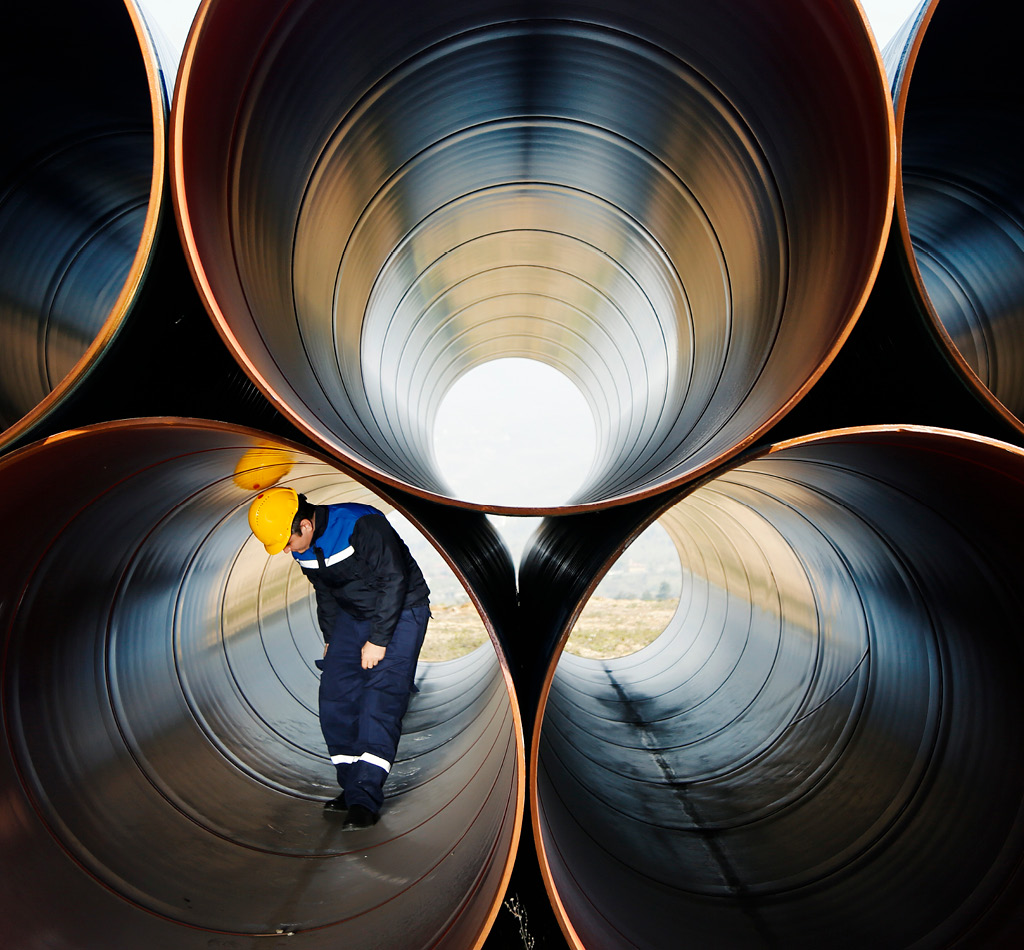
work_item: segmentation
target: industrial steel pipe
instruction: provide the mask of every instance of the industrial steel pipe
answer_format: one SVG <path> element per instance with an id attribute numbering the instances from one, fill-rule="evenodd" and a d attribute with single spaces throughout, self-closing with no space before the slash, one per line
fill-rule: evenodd
<path id="1" fill-rule="evenodd" d="M 211 417 L 294 436 L 233 359 L 213 329 L 189 273 L 173 219 L 166 156 L 170 90 L 179 57 L 141 0 L 61 0 L 46 4 L 15 4 L 7 13 L 2 34 L 4 147 L 0 153 L 0 452 L 67 429 L 117 418 L 170 414 Z"/>
<path id="2" fill-rule="evenodd" d="M 916 307 L 923 313 L 935 340 L 957 372 L 994 413 L 1012 426 L 1018 439 L 1024 435 L 1024 196 L 1019 160 L 1024 148 L 1024 104 L 1018 67 L 1018 44 L 1004 22 L 1012 6 L 998 3 L 981 5 L 961 0 L 933 0 L 923 4 L 886 48 L 886 63 L 892 76 L 900 159 L 893 241 L 899 241 Z"/>
<path id="3" fill-rule="evenodd" d="M 151 263 L 166 194 L 166 125 L 169 97 L 153 37 L 135 2 L 16 4 L 6 13 L 3 35 L 4 86 L 3 107 L 4 148 L 0 154 L 0 437 L 1 448 L 28 432 L 72 394 L 97 367 L 131 313 Z"/>
<path id="4" fill-rule="evenodd" d="M 666 940 L 696 947 L 758 948 L 1016 946 L 1024 932 L 1024 769 L 1019 752 L 1024 734 L 1024 639 L 1021 634 L 1024 453 L 1008 445 L 944 429 L 880 427 L 824 433 L 753 453 L 662 508 L 657 518 L 675 542 L 683 569 L 683 590 L 676 616 L 657 641 L 633 656 L 597 662 L 565 654 L 551 660 L 534 735 L 531 804 L 545 878 L 566 935 L 577 948 L 664 948 Z M 556 602 L 553 577 L 577 613 L 608 562 L 586 562 L 587 538 L 603 544 L 608 528 L 599 514 L 567 531 L 562 520 L 549 522 L 523 572 L 523 603 Z"/>
<path id="5" fill-rule="evenodd" d="M 264 393 L 305 434 L 364 473 L 428 498 L 488 510 L 578 511 L 640 499 L 703 473 L 751 442 L 800 398 L 844 341 L 874 277 L 889 224 L 895 159 L 892 113 L 881 64 L 858 5 L 852 2 L 729 0 L 637 3 L 489 0 L 461 3 L 205 0 L 185 49 L 172 118 L 172 173 L 179 226 L 198 287 L 223 338 Z M 434 460 L 432 428 L 439 405 L 455 380 L 474 366 L 502 356 L 529 356 L 563 371 L 580 389 L 593 411 L 599 443 L 589 480 L 566 505 L 551 509 L 453 498 Z"/>
<path id="6" fill-rule="evenodd" d="M 0 843 L 4 864 L 0 941 L 5 947 L 59 946 L 178 950 L 219 946 L 462 948 L 481 946 L 502 899 L 518 841 L 523 806 L 523 744 L 514 691 L 501 654 L 485 645 L 462 659 L 421 665 L 382 819 L 372 830 L 354 836 L 323 820 L 320 805 L 336 791 L 316 717 L 318 636 L 309 587 L 287 557 L 269 558 L 249 532 L 246 513 L 253 487 L 277 478 L 319 501 L 366 500 L 390 510 L 387 502 L 316 455 L 232 426 L 175 419 L 111 424 L 61 435 L 0 458 L 0 517 L 12 530 L 0 573 L 3 745 L 0 755 Z M 473 532 L 462 527 L 462 550 L 447 551 L 489 623 L 488 591 L 472 585 L 486 575 L 501 579 L 501 559 L 489 551 L 486 571 L 474 573 Z"/>

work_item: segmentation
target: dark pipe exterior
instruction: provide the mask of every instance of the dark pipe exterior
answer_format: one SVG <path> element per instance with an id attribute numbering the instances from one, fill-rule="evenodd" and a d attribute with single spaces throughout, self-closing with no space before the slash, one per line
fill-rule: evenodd
<path id="1" fill-rule="evenodd" d="M 545 878 L 567 937 L 575 947 L 664 948 L 665 934 L 678 934 L 695 947 L 1016 946 L 1023 931 L 1021 863 L 1024 851 L 1024 768 L 1016 751 L 1024 737 L 1024 643 L 1020 637 L 1024 453 L 1010 445 L 952 431 L 899 427 L 878 427 L 818 434 L 748 455 L 655 513 L 679 551 L 684 581 L 678 610 L 668 629 L 650 646 L 629 657 L 595 662 L 553 652 L 532 743 L 531 804 Z M 601 512 L 571 526 L 551 520 L 522 571 L 523 602 L 536 618 L 566 590 L 571 622 L 603 572 L 577 553 L 593 539 L 600 557 L 611 543 Z"/>
<path id="2" fill-rule="evenodd" d="M 597 455 L 588 484 L 560 511 L 596 508 L 642 498 L 697 476 L 749 443 L 799 398 L 840 346 L 864 302 L 888 230 L 894 175 L 894 134 L 881 63 L 857 4 L 750 0 L 635 3 L 484 1 L 454 4 L 208 0 L 199 11 L 183 60 L 172 119 L 172 168 L 178 223 L 197 285 L 223 338 L 260 389 L 307 437 L 374 478 L 424 497 L 468 507 L 529 513 L 550 509 L 469 503 L 452 497 L 433 463 L 432 426 L 440 401 L 459 375 L 496 356 L 530 356 L 567 373 L 591 404 L 598 431 Z"/>
<path id="3" fill-rule="evenodd" d="M 0 576 L 3 742 L 0 758 L 0 823 L 5 874 L 0 911 L 0 942 L 5 946 L 204 948 L 212 946 L 461 948 L 481 946 L 502 899 L 516 850 L 523 807 L 523 741 L 514 692 L 505 664 L 489 646 L 453 662 L 421 665 L 382 820 L 369 832 L 348 835 L 322 817 L 320 805 L 336 791 L 316 719 L 317 659 L 322 649 L 308 584 L 285 558 L 268 558 L 249 532 L 245 513 L 253 493 L 233 481 L 240 458 L 257 445 L 289 453 L 291 467 L 282 480 L 318 501 L 366 500 L 390 509 L 391 503 L 316 455 L 239 427 L 171 419 L 109 424 L 49 439 L 0 458 L 0 517 L 17 528 L 18 543 L 5 548 Z M 489 604 L 507 602 L 512 570 L 481 515 L 463 511 L 461 540 L 445 552 L 486 618 Z M 486 555 L 472 550 L 491 536 Z"/>

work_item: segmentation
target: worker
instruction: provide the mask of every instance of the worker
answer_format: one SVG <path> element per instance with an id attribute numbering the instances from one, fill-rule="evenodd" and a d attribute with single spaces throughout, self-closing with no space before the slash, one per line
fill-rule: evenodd
<path id="1" fill-rule="evenodd" d="M 324 805 L 324 815 L 344 817 L 343 830 L 368 828 L 377 822 L 383 801 L 383 786 L 393 764 L 400 734 L 429 617 L 429 590 L 419 568 L 403 541 L 379 509 L 363 504 L 314 505 L 290 487 L 273 487 L 259 494 L 251 503 L 248 515 L 250 528 L 269 554 L 290 553 L 315 590 L 318 623 L 325 641 L 324 657 L 315 662 L 320 671 L 319 712 L 322 730 L 342 793 Z"/>

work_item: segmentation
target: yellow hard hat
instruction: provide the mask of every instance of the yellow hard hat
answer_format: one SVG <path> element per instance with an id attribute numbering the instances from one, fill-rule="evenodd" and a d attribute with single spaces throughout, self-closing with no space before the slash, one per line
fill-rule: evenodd
<path id="1" fill-rule="evenodd" d="M 274 555 L 281 552 L 290 540 L 293 520 L 299 505 L 297 492 L 291 488 L 275 487 L 260 493 L 249 506 L 248 522 L 255 537 L 263 543 L 268 554 Z"/>

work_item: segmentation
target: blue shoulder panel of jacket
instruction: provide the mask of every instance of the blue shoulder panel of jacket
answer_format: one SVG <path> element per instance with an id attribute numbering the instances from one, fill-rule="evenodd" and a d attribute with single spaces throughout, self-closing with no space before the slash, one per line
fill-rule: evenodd
<path id="1" fill-rule="evenodd" d="M 293 553 L 293 557 L 304 569 L 318 569 L 320 565 L 314 548 L 319 546 L 324 558 L 324 566 L 329 566 L 353 554 L 350 544 L 350 538 L 356 522 L 362 517 L 368 514 L 382 514 L 379 510 L 371 506 L 357 503 L 344 503 L 328 506 L 328 524 L 314 545 L 301 554 Z"/>

